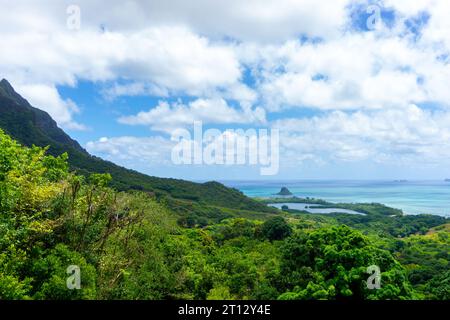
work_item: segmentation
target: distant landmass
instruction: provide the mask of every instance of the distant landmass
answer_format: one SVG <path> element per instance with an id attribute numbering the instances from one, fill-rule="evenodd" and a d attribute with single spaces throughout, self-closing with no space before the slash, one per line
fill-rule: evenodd
<path id="1" fill-rule="evenodd" d="M 293 195 L 289 190 L 288 188 L 284 187 L 282 187 L 280 191 L 280 193 L 279 191 L 276 195 L 288 196 Z"/>

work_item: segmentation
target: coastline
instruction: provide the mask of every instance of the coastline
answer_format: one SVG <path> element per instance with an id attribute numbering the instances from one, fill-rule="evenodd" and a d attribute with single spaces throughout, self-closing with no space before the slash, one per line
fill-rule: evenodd
<path id="1" fill-rule="evenodd" d="M 391 208 L 402 210 L 405 215 L 429 214 L 450 217 L 450 184 L 443 180 L 391 181 L 381 180 L 286 180 L 284 181 L 220 181 L 226 185 L 239 190 L 247 196 L 257 199 L 273 199 L 282 187 L 286 187 L 292 192 L 294 197 L 305 199 L 315 199 L 321 204 L 332 204 L 379 203 Z"/>

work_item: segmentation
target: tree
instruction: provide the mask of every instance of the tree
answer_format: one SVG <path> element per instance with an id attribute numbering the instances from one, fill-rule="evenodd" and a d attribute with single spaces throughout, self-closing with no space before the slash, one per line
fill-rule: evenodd
<path id="1" fill-rule="evenodd" d="M 426 285 L 427 291 L 431 293 L 427 298 L 431 299 L 440 300 L 450 300 L 450 270 L 447 270 L 447 271 L 441 274 L 436 276 Z"/>
<path id="2" fill-rule="evenodd" d="M 26 298 L 30 296 L 32 287 L 32 278 L 27 274 L 25 266 L 29 265 L 34 257 L 34 252 L 44 246 L 43 240 L 51 234 L 58 223 L 52 209 L 52 202 L 61 191 L 62 185 L 60 181 L 68 175 L 67 168 L 67 155 L 55 157 L 45 155 L 46 149 L 36 147 L 24 148 L 0 130 L 0 298 Z"/>
<path id="3" fill-rule="evenodd" d="M 54 249 L 42 252 L 43 254 L 41 258 L 34 261 L 31 271 L 34 281 L 33 287 L 36 292 L 32 295 L 36 299 L 68 300 L 73 299 L 95 299 L 96 295 L 96 271 L 94 267 L 86 262 L 86 260 L 77 252 L 71 250 L 66 246 L 62 244 L 58 244 Z M 67 268 L 72 265 L 78 267 L 80 271 L 80 278 L 81 284 L 80 288 L 69 289 L 67 286 L 67 279 L 69 276 L 67 273 Z"/>
<path id="4" fill-rule="evenodd" d="M 405 270 L 401 266 L 388 251 L 379 249 L 371 244 L 368 239 L 359 232 L 351 229 L 346 226 L 335 227 L 320 229 L 307 234 L 300 234 L 287 240 L 282 249 L 282 257 L 281 274 L 285 276 L 285 286 L 292 289 L 279 297 L 282 299 L 405 299 L 414 297 L 414 293 L 407 279 Z M 367 289 L 367 267 L 377 265 L 381 271 L 381 288 L 371 290 Z"/>
<path id="5" fill-rule="evenodd" d="M 281 240 L 291 235 L 292 229 L 287 223 L 284 218 L 278 216 L 271 218 L 262 224 L 261 231 L 262 236 L 272 241 L 275 240 Z"/>

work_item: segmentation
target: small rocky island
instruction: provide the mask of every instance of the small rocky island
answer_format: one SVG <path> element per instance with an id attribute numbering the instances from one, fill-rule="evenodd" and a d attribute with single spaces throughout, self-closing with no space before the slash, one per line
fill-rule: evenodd
<path id="1" fill-rule="evenodd" d="M 286 196 L 290 196 L 293 195 L 289 190 L 288 188 L 284 187 L 282 187 L 280 191 L 280 193 L 279 191 L 276 195 Z"/>

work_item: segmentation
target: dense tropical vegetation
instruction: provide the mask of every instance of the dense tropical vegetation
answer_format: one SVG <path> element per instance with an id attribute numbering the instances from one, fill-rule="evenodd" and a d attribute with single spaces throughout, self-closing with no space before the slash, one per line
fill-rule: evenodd
<path id="1" fill-rule="evenodd" d="M 251 208 L 231 208 L 216 206 L 191 199 L 179 199 L 144 190 L 121 191 L 113 188 L 112 177 L 108 173 L 80 175 L 69 169 L 67 153 L 59 156 L 48 155 L 45 148 L 22 146 L 0 130 L 0 299 L 446 299 L 450 298 L 449 261 L 450 241 L 448 219 L 432 216 L 407 217 L 373 213 L 385 209 L 381 206 L 367 204 L 365 216 L 339 214 L 315 215 L 300 212 L 260 210 L 261 202 Z M 68 266 L 79 266 L 82 288 L 70 290 L 67 285 Z M 377 265 L 381 272 L 381 288 L 369 290 L 367 267 Z M 223 187 L 212 182 L 212 191 Z"/>

